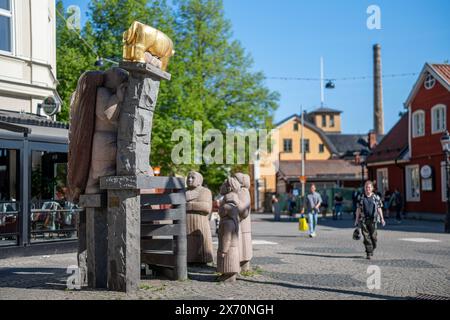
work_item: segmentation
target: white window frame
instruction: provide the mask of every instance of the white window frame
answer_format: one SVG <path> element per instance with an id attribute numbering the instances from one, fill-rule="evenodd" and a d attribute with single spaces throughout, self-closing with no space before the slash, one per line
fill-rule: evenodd
<path id="1" fill-rule="evenodd" d="M 288 138 L 284 138 L 286 139 L 283 139 L 283 152 L 286 153 L 291 153 L 293 152 L 293 148 L 292 139 Z M 290 150 L 288 152 L 286 149 L 286 145 L 289 141 L 290 146 Z"/>
<path id="2" fill-rule="evenodd" d="M 4 16 L 10 18 L 10 38 L 11 42 L 10 45 L 11 51 L 0 50 L 0 54 L 9 55 L 14 55 L 15 49 L 15 34 L 14 29 L 15 31 L 14 24 L 15 26 L 14 15 L 14 0 L 8 0 L 10 5 L 10 10 L 7 10 L 0 8 L 0 16 Z"/>
<path id="3" fill-rule="evenodd" d="M 447 189 L 446 191 L 447 187 L 446 166 L 446 164 L 443 160 L 441 163 L 441 194 L 442 202 L 447 202 L 447 193 L 446 195 Z"/>
<path id="4" fill-rule="evenodd" d="M 427 73 L 427 74 L 424 81 L 424 86 L 426 90 L 430 90 L 431 89 L 435 86 L 436 80 L 430 73 Z"/>
<path id="5" fill-rule="evenodd" d="M 389 179 L 388 168 L 381 168 L 376 170 L 377 182 L 377 190 L 381 192 L 382 190 L 382 192 L 383 197 L 385 193 L 388 189 L 389 191 Z M 380 180 L 380 176 L 382 177 Z"/>
<path id="6" fill-rule="evenodd" d="M 447 128 L 446 113 L 446 105 L 442 104 L 438 104 L 431 108 L 432 129 L 432 134 L 445 132 Z M 441 128 L 437 128 L 436 125 L 437 125 L 436 112 L 438 110 L 443 110 L 443 117 L 442 122 L 443 120 L 443 125 Z"/>
<path id="7" fill-rule="evenodd" d="M 426 118 L 425 111 L 423 110 L 416 110 L 412 115 L 412 136 L 413 138 L 425 136 L 425 126 Z M 416 130 L 418 130 L 416 123 L 416 117 L 421 116 L 419 115 L 423 115 L 423 119 L 422 123 L 423 131 L 424 132 L 420 133 Z"/>
<path id="8" fill-rule="evenodd" d="M 420 202 L 421 183 L 420 178 L 420 170 L 419 165 L 410 165 L 405 167 L 406 197 L 407 202 Z M 412 177 L 409 173 L 413 170 L 417 170 L 418 186 L 417 191 L 418 189 L 418 196 L 414 197 L 413 196 L 410 191 L 412 190 L 410 188 L 412 184 Z"/>

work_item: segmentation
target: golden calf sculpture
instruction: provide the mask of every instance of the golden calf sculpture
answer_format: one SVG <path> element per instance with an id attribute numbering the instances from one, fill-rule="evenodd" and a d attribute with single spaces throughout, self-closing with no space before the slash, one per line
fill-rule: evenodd
<path id="1" fill-rule="evenodd" d="M 123 35 L 123 59 L 127 61 L 139 62 L 146 63 L 145 54 L 147 52 L 161 60 L 161 69 L 165 71 L 167 67 L 170 57 L 174 55 L 173 44 L 172 40 L 162 32 L 154 28 L 134 20 L 131 26 Z"/>

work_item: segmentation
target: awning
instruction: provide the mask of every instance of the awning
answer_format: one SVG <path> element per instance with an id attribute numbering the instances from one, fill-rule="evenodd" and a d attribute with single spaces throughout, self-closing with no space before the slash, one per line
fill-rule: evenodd
<path id="1" fill-rule="evenodd" d="M 11 123 L 3 121 L 0 121 L 0 139 L 7 140 L 24 140 L 24 134 L 26 134 L 29 141 L 36 142 L 54 143 L 63 144 L 68 144 L 68 128 L 48 127 L 40 126 L 36 125 L 24 124 Z"/>

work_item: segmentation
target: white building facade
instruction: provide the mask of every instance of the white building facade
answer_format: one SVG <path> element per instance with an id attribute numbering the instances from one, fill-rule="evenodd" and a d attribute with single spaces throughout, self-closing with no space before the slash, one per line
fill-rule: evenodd
<path id="1" fill-rule="evenodd" d="M 0 109 L 45 115 L 42 111 L 38 109 L 38 104 L 42 103 L 44 99 L 50 96 L 54 98 L 57 102 L 61 102 L 56 89 L 57 85 L 56 72 L 56 21 L 55 0 L 0 0 Z"/>

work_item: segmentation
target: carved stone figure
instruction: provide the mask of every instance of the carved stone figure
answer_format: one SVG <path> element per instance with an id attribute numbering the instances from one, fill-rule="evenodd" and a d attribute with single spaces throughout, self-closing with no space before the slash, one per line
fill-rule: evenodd
<path id="1" fill-rule="evenodd" d="M 210 190 L 202 186 L 203 180 L 203 176 L 197 172 L 191 171 L 188 175 L 187 179 L 186 204 L 186 209 L 187 217 L 186 222 L 187 244 L 187 263 L 201 263 L 205 264 L 213 261 L 213 249 L 211 231 L 208 216 L 212 210 L 212 194 Z"/>
<path id="2" fill-rule="evenodd" d="M 68 197 L 70 201 L 78 202 L 80 194 L 84 193 L 88 178 L 92 151 L 92 139 L 95 128 L 95 118 L 93 115 L 95 108 L 97 94 L 97 88 L 103 85 L 104 77 L 104 73 L 100 71 L 87 71 L 80 76 L 76 90 L 72 96 L 71 102 L 70 115 L 69 140 L 68 165 Z"/>
<path id="3" fill-rule="evenodd" d="M 116 170 L 117 130 L 117 121 L 119 113 L 118 105 L 123 100 L 128 74 L 125 70 L 114 67 L 105 72 L 97 71 L 88 71 L 79 78 L 77 89 L 72 98 L 69 138 L 68 173 L 68 191 L 70 200 L 77 202 L 80 194 L 86 193 L 88 194 L 99 193 L 99 178 L 103 176 L 110 176 L 115 174 Z"/>
<path id="4" fill-rule="evenodd" d="M 145 52 L 148 52 L 160 59 L 162 63 L 161 69 L 165 71 L 167 67 L 170 57 L 174 55 L 173 44 L 172 40 L 162 32 L 149 26 L 136 21 L 134 21 L 128 30 L 123 33 L 123 57 L 125 61 L 141 62 L 145 62 Z"/>
<path id="5" fill-rule="evenodd" d="M 239 236 L 240 259 L 241 271 L 246 271 L 250 269 L 250 261 L 253 256 L 252 240 L 251 231 L 251 219 L 250 215 L 251 207 L 251 198 L 249 190 L 250 186 L 250 179 L 249 175 L 241 173 L 237 173 L 233 175 L 239 182 L 241 184 L 241 188 L 238 193 L 239 199 L 240 199 L 239 212 L 240 223 Z"/>
<path id="6" fill-rule="evenodd" d="M 220 205 L 219 212 L 220 220 L 218 236 L 219 240 L 217 255 L 217 272 L 222 274 L 218 280 L 221 281 L 232 282 L 236 280 L 236 275 L 240 272 L 239 253 L 239 209 L 240 201 L 238 193 L 241 186 L 235 177 L 229 177 L 224 183 L 221 188 L 221 193 L 224 197 Z"/>
<path id="7" fill-rule="evenodd" d="M 119 111 L 118 104 L 123 98 L 127 77 L 127 72 L 119 68 L 113 68 L 105 72 L 99 71 L 87 71 L 79 79 L 76 92 L 72 95 L 70 117 L 68 167 L 68 200 L 78 203 L 80 195 L 100 193 L 98 178 L 103 176 L 114 175 L 116 168 L 115 164 L 117 143 L 117 118 Z M 96 213 L 103 217 L 102 209 L 91 209 L 86 205 L 87 211 L 92 210 L 88 220 L 85 211 L 80 212 L 79 227 L 78 263 L 82 278 L 83 285 L 87 283 L 87 272 L 91 274 L 89 281 L 91 285 L 95 284 L 104 287 L 103 277 L 98 273 L 93 277 L 94 267 L 100 261 L 94 252 L 89 253 L 93 255 L 89 261 L 87 257 L 88 246 L 94 247 L 87 241 L 95 236 L 101 237 L 102 232 L 91 233 L 87 232 L 87 227 L 99 228 L 104 231 L 105 227 L 91 222 L 100 220 L 93 218 Z M 98 243 L 97 249 L 105 247 Z"/>
<path id="8" fill-rule="evenodd" d="M 85 192 L 87 194 L 94 194 L 100 192 L 99 183 L 99 178 L 106 176 L 114 176 L 116 172 L 117 136 L 119 111 L 119 105 L 123 100 L 126 88 L 128 77 L 128 73 L 122 69 L 115 67 L 105 72 L 104 81 L 103 86 L 97 89 L 97 97 L 95 111 L 95 128 L 92 145 L 93 150 L 89 175 Z"/>

